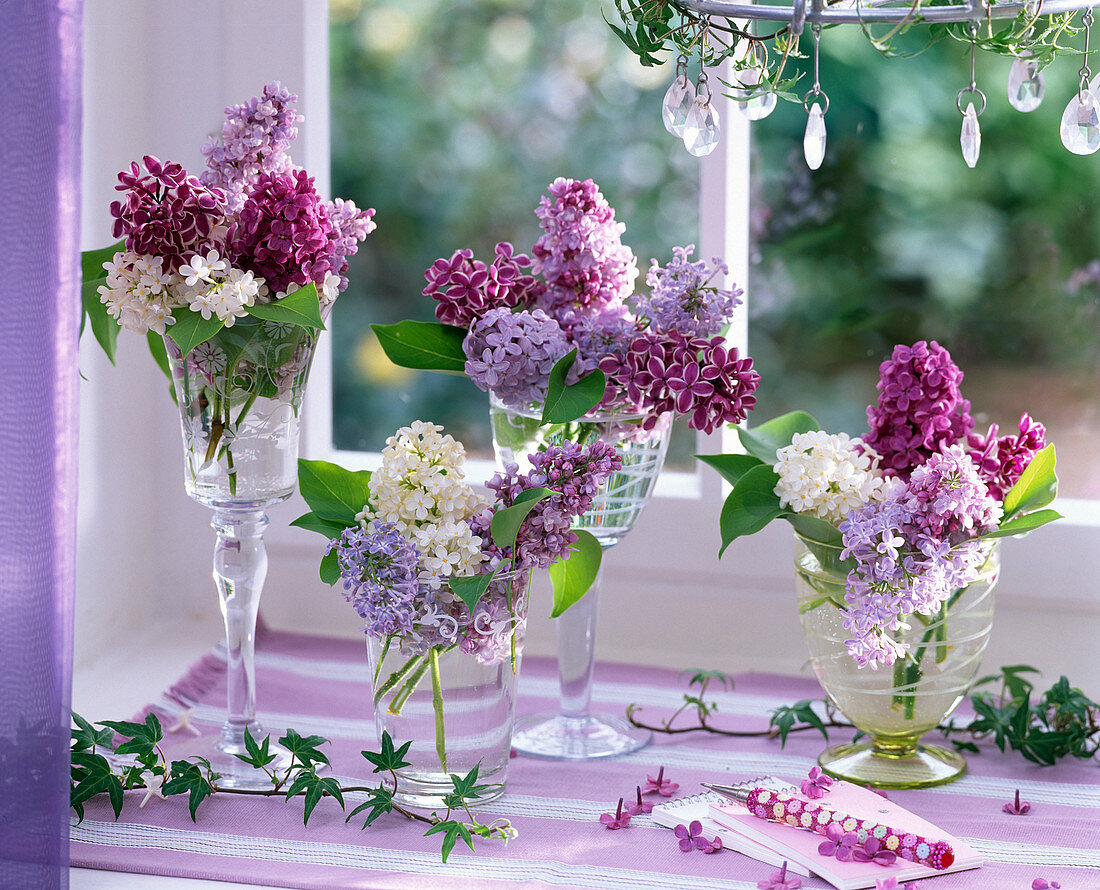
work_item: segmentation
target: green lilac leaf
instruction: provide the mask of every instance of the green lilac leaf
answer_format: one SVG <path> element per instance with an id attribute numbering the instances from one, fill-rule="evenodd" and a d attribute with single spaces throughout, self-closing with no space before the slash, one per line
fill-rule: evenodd
<path id="1" fill-rule="evenodd" d="M 746 472 L 725 500 L 720 516 L 721 547 L 719 553 L 720 557 L 735 539 L 758 532 L 773 520 L 789 512 L 780 506 L 779 497 L 774 490 L 779 478 L 771 466 L 761 465 Z"/>
<path id="2" fill-rule="evenodd" d="M 1040 509 L 1021 515 L 1017 515 L 1003 523 L 997 528 L 980 536 L 983 539 L 989 539 L 1022 535 L 1064 517 L 1058 512 L 1052 509 Z"/>
<path id="3" fill-rule="evenodd" d="M 351 525 L 333 520 L 324 519 L 312 512 L 308 512 L 289 523 L 290 526 L 318 533 L 328 539 L 339 538 L 345 529 L 357 526 L 358 522 Z"/>
<path id="4" fill-rule="evenodd" d="M 735 485 L 747 471 L 763 464 L 759 458 L 749 454 L 696 454 L 696 458 L 716 470 L 730 485 Z"/>
<path id="5" fill-rule="evenodd" d="M 87 279 L 82 283 L 81 292 L 82 308 L 81 331 L 83 331 L 85 318 L 90 324 L 95 338 L 112 364 L 116 362 L 118 336 L 121 329 L 119 323 L 108 313 L 106 305 L 101 302 L 98 287 L 106 285 L 106 277 Z"/>
<path id="6" fill-rule="evenodd" d="M 751 429 L 738 427 L 737 433 L 743 446 L 749 454 L 755 456 L 765 463 L 771 465 L 775 463 L 777 450 L 790 444 L 795 434 L 799 433 L 815 431 L 821 428 L 817 421 L 808 413 L 800 411 L 792 411 Z"/>
<path id="7" fill-rule="evenodd" d="M 115 243 L 101 248 L 81 252 L 81 264 L 82 280 L 86 282 L 106 277 L 105 272 L 105 264 L 113 259 L 116 253 L 125 251 L 125 241 L 121 240 Z"/>
<path id="8" fill-rule="evenodd" d="M 319 564 L 319 577 L 322 582 L 331 586 L 337 582 L 340 578 L 340 569 L 337 554 L 335 550 L 326 554 L 322 558 Z"/>
<path id="9" fill-rule="evenodd" d="M 149 350 L 155 362 L 169 380 L 173 381 L 172 371 L 165 346 L 163 341 L 163 337 L 151 330 L 146 333 L 146 337 Z"/>
<path id="10" fill-rule="evenodd" d="M 491 521 L 490 530 L 494 543 L 503 550 L 514 549 L 519 530 L 529 514 L 539 503 L 555 494 L 550 488 L 536 487 L 519 492 L 511 506 L 495 511 Z"/>
<path id="11" fill-rule="evenodd" d="M 476 605 L 487 591 L 493 579 L 506 563 L 502 562 L 491 572 L 473 576 L 451 577 L 447 579 L 448 586 L 466 605 L 472 615 Z"/>
<path id="12" fill-rule="evenodd" d="M 298 480 L 301 494 L 313 513 L 321 519 L 349 527 L 357 524 L 356 515 L 362 511 L 369 498 L 370 471 L 350 471 L 328 461 L 298 459 Z"/>
<path id="13" fill-rule="evenodd" d="M 171 313 L 176 322 L 167 328 L 168 335 L 180 348 L 184 356 L 188 355 L 194 348 L 218 334 L 224 328 L 224 322 L 214 314 L 208 319 L 203 318 L 201 313 L 192 311 L 188 306 L 174 308 Z"/>
<path id="14" fill-rule="evenodd" d="M 394 364 L 407 368 L 465 374 L 466 355 L 462 347 L 467 331 L 459 327 L 430 322 L 406 320 L 390 325 L 371 324 L 371 328 L 386 354 Z"/>
<path id="15" fill-rule="evenodd" d="M 547 393 L 543 407 L 542 424 L 569 423 L 588 414 L 603 398 L 606 386 L 606 378 L 603 372 L 597 369 L 572 384 L 566 384 L 566 378 L 577 357 L 577 350 L 573 349 L 566 355 L 555 363 L 549 374 Z"/>
<path id="16" fill-rule="evenodd" d="M 1056 498 L 1058 487 L 1058 480 L 1056 472 L 1056 453 L 1054 444 L 1049 444 L 1044 448 L 1036 453 L 1016 484 L 1006 494 L 1004 500 L 1004 522 L 1018 514 L 1025 513 L 1047 506 Z"/>
<path id="17" fill-rule="evenodd" d="M 553 605 L 551 617 L 556 619 L 584 596 L 594 583 L 599 571 L 602 559 L 602 548 L 596 538 L 589 532 L 582 530 L 575 530 L 579 540 L 571 545 L 566 555 L 553 562 L 549 567 L 549 573 L 553 588 Z"/>
<path id="18" fill-rule="evenodd" d="M 314 283 L 310 282 L 305 286 L 281 299 L 268 303 L 253 305 L 246 310 L 249 315 L 267 321 L 294 325 L 312 330 L 324 330 L 318 292 Z"/>

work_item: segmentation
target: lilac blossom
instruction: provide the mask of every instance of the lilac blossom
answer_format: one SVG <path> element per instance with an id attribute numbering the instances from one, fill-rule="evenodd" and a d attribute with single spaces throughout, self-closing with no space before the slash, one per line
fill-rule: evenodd
<path id="1" fill-rule="evenodd" d="M 320 286 L 333 268 L 335 245 L 339 237 L 314 186 L 314 180 L 303 169 L 286 174 L 261 174 L 227 235 L 227 251 L 233 264 L 263 277 L 273 295 L 287 291 L 291 283 L 302 287 L 311 282 Z"/>
<path id="2" fill-rule="evenodd" d="M 491 310 L 474 322 L 462 345 L 466 356 L 465 372 L 480 389 L 493 392 L 506 406 L 522 410 L 545 399 L 550 371 L 557 362 L 571 350 L 568 340 L 558 323 L 541 310 L 512 312 L 504 307 Z M 575 380 L 580 371 L 574 364 L 571 380 Z"/>
<path id="3" fill-rule="evenodd" d="M 359 243 L 378 227 L 373 218 L 376 212 L 372 207 L 361 211 L 353 201 L 337 198 L 325 204 L 329 219 L 335 231 L 332 248 L 332 270 L 340 276 L 339 291 L 344 291 L 348 283 L 345 273 L 348 267 L 348 258 L 357 253 Z"/>
<path id="4" fill-rule="evenodd" d="M 124 237 L 127 249 L 138 255 L 161 257 L 165 271 L 175 271 L 193 254 L 206 252 L 213 244 L 213 229 L 222 221 L 225 210 L 225 197 L 223 191 L 205 187 L 176 162 L 162 162 L 153 155 L 145 155 L 142 167 L 136 162 L 131 163 L 130 170 L 119 172 L 117 190 L 125 193 L 124 198 L 110 204 L 114 238 Z"/>
<path id="5" fill-rule="evenodd" d="M 928 557 L 944 541 L 954 544 L 991 530 L 998 525 L 1003 510 L 980 477 L 977 466 L 958 444 L 930 457 L 928 461 L 914 469 L 905 488 L 898 497 L 908 516 L 902 527 L 906 538 L 911 541 Z"/>
<path id="6" fill-rule="evenodd" d="M 226 194 L 229 211 L 238 213 L 261 174 L 287 174 L 294 168 L 288 151 L 298 132 L 294 124 L 304 119 L 293 109 L 298 97 L 276 81 L 266 85 L 261 94 L 245 103 L 227 106 L 220 136 L 211 138 L 201 149 L 207 160 L 207 168 L 199 177 L 205 186 L 222 189 Z"/>
<path id="7" fill-rule="evenodd" d="M 494 259 L 488 264 L 474 259 L 472 251 L 466 249 L 458 250 L 448 259 L 438 259 L 424 273 L 428 283 L 422 293 L 436 300 L 435 316 L 443 323 L 466 328 L 493 309 L 532 306 L 543 285 L 525 271 L 532 266 L 532 259 L 524 254 L 515 254 L 513 246 L 506 241 L 496 244 Z"/>
<path id="8" fill-rule="evenodd" d="M 413 632 L 415 620 L 420 611 L 419 554 L 415 546 L 403 537 L 396 527 L 389 524 L 377 523 L 373 532 L 358 527 L 345 529 L 339 537 L 330 542 L 328 552 L 335 551 L 346 598 L 366 622 L 365 632 L 376 637 Z"/>
<path id="9" fill-rule="evenodd" d="M 879 838 L 872 836 L 868 836 L 861 846 L 856 846 L 853 850 L 853 859 L 858 862 L 873 863 L 885 867 L 893 865 L 897 858 L 895 853 L 887 849 Z"/>
<path id="10" fill-rule="evenodd" d="M 670 797 L 679 789 L 680 785 L 664 778 L 664 766 L 660 765 L 657 777 L 646 775 L 647 786 L 642 793 L 656 793 L 666 797 Z"/>
<path id="11" fill-rule="evenodd" d="M 757 886 L 758 890 L 799 890 L 802 886 L 802 882 L 800 877 L 794 874 L 788 875 L 787 870 L 787 861 L 784 860 L 780 871 L 772 873 L 768 879 L 758 881 Z"/>
<path id="12" fill-rule="evenodd" d="M 673 248 L 673 259 L 663 268 L 654 258 L 645 281 L 651 290 L 648 295 L 637 295 L 630 301 L 636 314 L 648 320 L 650 329 L 658 333 L 677 332 L 686 336 L 709 339 L 719 334 L 729 322 L 743 292 L 739 289 L 723 289 L 714 280 L 729 274 L 728 266 L 718 258 L 712 259 L 710 266 L 703 260 L 691 262 L 690 257 L 694 250 L 694 245 Z"/>
<path id="13" fill-rule="evenodd" d="M 636 786 L 636 803 L 629 808 L 630 815 L 635 816 L 643 814 L 647 815 L 651 813 L 654 805 L 649 802 L 643 801 L 640 785 Z"/>
<path id="14" fill-rule="evenodd" d="M 818 853 L 823 856 L 832 857 L 844 862 L 852 860 L 854 849 L 858 843 L 858 836 L 856 832 L 844 832 L 838 823 L 832 822 L 826 827 L 826 835 L 827 839 L 819 844 Z"/>
<path id="15" fill-rule="evenodd" d="M 819 766 L 813 766 L 809 772 L 807 779 L 802 780 L 800 788 L 803 795 L 812 799 L 818 799 L 822 797 L 832 789 L 833 779 L 824 773 Z"/>
<path id="16" fill-rule="evenodd" d="M 617 809 L 615 814 L 605 813 L 600 815 L 600 821 L 608 830 L 617 830 L 621 828 L 629 827 L 630 821 L 632 817 L 630 813 L 623 811 L 623 798 L 619 798 Z"/>
<path id="17" fill-rule="evenodd" d="M 1020 416 L 1018 424 L 1019 434 L 997 437 L 998 425 L 992 424 L 986 436 L 971 433 L 968 438 L 969 453 L 978 466 L 979 473 L 988 486 L 991 495 L 999 501 L 1003 501 L 1005 495 L 1019 479 L 1036 453 L 1045 446 L 1045 427 L 1025 413 Z"/>
<path id="18" fill-rule="evenodd" d="M 534 272 L 543 275 L 547 288 L 539 297 L 538 304 L 568 329 L 585 315 L 622 304 L 631 293 L 638 273 L 636 256 L 620 241 L 625 225 L 615 221 L 615 213 L 591 178 L 583 181 L 558 177 L 548 188 L 549 197 L 543 197 L 535 211 L 543 232 L 533 248 Z"/>
<path id="19" fill-rule="evenodd" d="M 688 825 L 678 824 L 674 829 L 674 834 L 678 841 L 678 846 L 682 852 L 690 852 L 694 850 L 700 850 L 706 854 L 720 852 L 723 848 L 721 837 L 715 837 L 713 841 L 707 841 L 702 834 L 702 823 L 698 820 L 694 820 Z"/>
<path id="20" fill-rule="evenodd" d="M 921 340 L 912 346 L 896 345 L 890 358 L 880 366 L 879 396 L 876 405 L 868 407 L 867 416 L 871 432 L 863 437 L 864 444 L 882 457 L 881 465 L 887 472 L 907 478 L 910 471 L 926 461 L 932 454 L 966 437 L 974 426 L 968 401 L 962 398 L 959 388 L 963 375 L 946 350 L 935 341 L 928 342 Z"/>
<path id="21" fill-rule="evenodd" d="M 1031 807 L 1030 803 L 1026 801 L 1021 801 L 1020 793 L 1019 789 L 1016 789 L 1014 799 L 1012 802 L 1003 805 L 1002 809 L 1006 814 L 1015 815 L 1025 815 L 1030 811 Z"/>

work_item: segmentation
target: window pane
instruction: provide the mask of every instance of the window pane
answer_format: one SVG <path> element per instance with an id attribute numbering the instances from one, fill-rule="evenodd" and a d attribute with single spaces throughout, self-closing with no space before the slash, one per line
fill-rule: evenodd
<path id="1" fill-rule="evenodd" d="M 809 411 L 831 431 L 866 432 L 865 407 L 877 398 L 878 365 L 896 344 L 934 338 L 947 348 L 965 373 L 962 389 L 982 433 L 991 421 L 1011 433 L 1024 410 L 1048 426 L 1048 440 L 1056 442 L 1064 496 L 1100 498 L 1100 467 L 1093 456 L 1100 423 L 1096 386 L 1100 343 L 1100 210 L 1094 198 L 1100 178 L 1095 160 L 1071 155 L 1059 143 L 1060 112 L 1077 87 L 1076 62 L 1063 61 L 1046 71 L 1046 99 L 1038 111 L 1022 115 L 1008 105 L 1005 89 L 1009 61 L 980 56 L 977 82 L 989 98 L 981 122 L 981 157 L 975 170 L 966 168 L 958 148 L 961 119 L 955 107 L 956 90 L 969 82 L 968 60 L 956 41 L 946 40 L 915 59 L 880 59 L 856 28 L 827 31 L 822 40 L 822 85 L 830 97 L 827 157 L 822 169 L 811 175 L 802 158 L 803 108 L 783 102 L 772 116 L 754 126 L 753 260 L 750 346 L 763 376 L 756 416 L 761 419 L 798 407 Z"/>
<path id="2" fill-rule="evenodd" d="M 441 422 L 474 452 L 488 453 L 487 398 L 463 377 L 410 372 L 392 366 L 370 333 L 368 323 L 432 317 L 434 301 L 421 295 L 423 272 L 435 259 L 467 246 L 479 257 L 491 258 L 494 243 L 505 239 L 527 252 L 540 234 L 533 211 L 548 184 L 558 176 L 595 179 L 627 228 L 623 239 L 636 252 L 643 275 L 650 257 L 670 258 L 672 245 L 697 242 L 698 164 L 664 132 L 659 116 L 660 100 L 672 76 L 669 68 L 643 69 L 601 20 L 597 7 L 586 0 L 504 3 L 487 0 L 393 0 L 371 3 L 331 0 L 332 192 L 377 209 L 378 228 L 351 263 L 349 288 L 336 307 L 334 319 L 334 442 L 341 449 L 378 450 L 391 430 L 418 417 Z M 679 450 L 687 456 L 694 448 L 689 434 Z"/>

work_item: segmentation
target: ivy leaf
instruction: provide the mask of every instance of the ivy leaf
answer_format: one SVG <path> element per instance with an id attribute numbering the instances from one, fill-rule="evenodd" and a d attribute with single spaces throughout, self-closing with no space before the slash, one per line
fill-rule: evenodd
<path id="1" fill-rule="evenodd" d="M 362 756 L 376 766 L 372 772 L 377 773 L 387 771 L 393 771 L 411 764 L 403 759 L 411 746 L 411 741 L 405 743 L 395 749 L 392 738 L 389 733 L 384 731 L 382 735 L 381 746 L 381 752 L 375 752 L 361 751 Z"/>
<path id="2" fill-rule="evenodd" d="M 734 689 L 734 681 L 731 676 L 719 670 L 710 670 L 694 668 L 683 672 L 692 674 L 689 680 L 689 686 L 694 685 L 704 685 L 712 681 L 719 681 L 725 689 L 730 690 Z"/>
<path id="3" fill-rule="evenodd" d="M 357 524 L 356 515 L 361 512 L 369 497 L 370 471 L 351 471 L 327 461 L 298 459 L 298 478 L 301 495 L 316 516 L 320 519 L 350 527 Z"/>
<path id="4" fill-rule="evenodd" d="M 158 718 L 153 713 L 149 713 L 143 723 L 137 723 L 125 721 L 103 721 L 98 724 L 107 727 L 119 735 L 129 739 L 117 748 L 116 753 L 123 755 L 128 754 L 145 755 L 152 754 L 157 743 L 163 739 L 163 731 Z"/>
<path id="5" fill-rule="evenodd" d="M 1026 513 L 1046 506 L 1054 500 L 1057 494 L 1058 482 L 1056 471 L 1056 453 L 1054 444 L 1048 444 L 1044 449 L 1036 453 L 1016 484 L 1006 494 L 1004 500 L 1004 519 L 1007 520 L 1020 513 Z"/>
<path id="6" fill-rule="evenodd" d="M 335 584 L 340 579 L 340 570 L 337 551 L 333 550 L 322 557 L 319 566 L 319 576 L 321 581 L 329 585 Z"/>
<path id="7" fill-rule="evenodd" d="M 775 463 L 777 450 L 790 444 L 795 433 L 816 431 L 820 429 L 818 422 L 808 413 L 800 411 L 792 411 L 751 429 L 737 427 L 737 433 L 742 444 L 750 455 L 755 456 L 765 463 L 771 465 Z"/>
<path id="8" fill-rule="evenodd" d="M 554 493 L 550 488 L 536 487 L 520 492 L 509 507 L 495 511 L 491 521 L 490 530 L 494 543 L 503 550 L 514 550 L 519 531 L 526 518 L 538 503 L 552 496 Z"/>
<path id="9" fill-rule="evenodd" d="M 478 602 L 485 594 L 494 578 L 505 564 L 501 561 L 492 572 L 471 576 L 450 577 L 447 581 L 449 588 L 466 604 L 472 616 L 475 607 Z"/>
<path id="10" fill-rule="evenodd" d="M 170 778 L 163 784 L 162 791 L 166 797 L 185 793 L 189 795 L 188 805 L 192 821 L 196 822 L 196 812 L 199 805 L 214 792 L 200 764 L 210 765 L 201 758 L 195 763 L 183 760 L 173 761 L 171 765 Z"/>
<path id="11" fill-rule="evenodd" d="M 305 286 L 279 300 L 263 304 L 257 303 L 247 309 L 247 313 L 256 318 L 279 323 L 296 325 L 311 330 L 324 330 L 318 292 L 314 283 L 310 282 Z"/>
<path id="12" fill-rule="evenodd" d="M 298 794 L 304 794 L 303 824 L 308 826 L 308 820 L 323 796 L 330 796 L 337 800 L 343 810 L 345 806 L 342 793 L 338 780 L 333 777 L 319 777 L 313 768 L 300 771 L 286 792 L 287 800 Z"/>
<path id="13" fill-rule="evenodd" d="M 114 732 L 110 728 L 97 729 L 88 721 L 76 712 L 72 711 L 72 717 L 78 728 L 72 730 L 73 751 L 85 751 L 92 750 L 96 747 L 113 748 Z"/>
<path id="14" fill-rule="evenodd" d="M 462 345 L 467 332 L 464 328 L 436 323 L 407 320 L 391 325 L 372 324 L 371 327 L 384 351 L 394 364 L 406 368 L 464 374 L 466 358 Z"/>
<path id="15" fill-rule="evenodd" d="M 474 850 L 472 837 L 467 827 L 462 823 L 455 820 L 448 820 L 435 824 L 425 833 L 425 837 L 439 833 L 444 833 L 441 851 L 442 861 L 445 864 L 457 841 L 461 837 L 471 850 Z"/>
<path id="16" fill-rule="evenodd" d="M 790 706 L 781 706 L 773 710 L 769 725 L 777 731 L 781 742 L 781 747 L 785 747 L 789 732 L 798 724 L 809 725 L 819 730 L 827 741 L 829 734 L 822 720 L 813 709 L 813 702 L 809 700 L 801 700 Z"/>
<path id="17" fill-rule="evenodd" d="M 314 735 L 302 737 L 296 730 L 288 728 L 285 735 L 278 739 L 278 743 L 288 750 L 300 763 L 307 767 L 315 763 L 329 764 L 329 758 L 318 748 L 322 744 L 327 744 L 328 740 L 320 736 Z"/>
<path id="18" fill-rule="evenodd" d="M 174 308 L 171 313 L 176 322 L 167 328 L 168 336 L 178 344 L 184 356 L 188 355 L 195 347 L 209 340 L 223 329 L 224 323 L 216 314 L 205 320 L 200 313 L 192 311 L 188 306 Z"/>
<path id="19" fill-rule="evenodd" d="M 262 743 L 258 743 L 246 725 L 244 738 L 247 754 L 234 754 L 238 759 L 258 769 L 265 767 L 276 759 L 279 755 L 270 753 L 270 736 L 265 736 Z"/>
<path id="20" fill-rule="evenodd" d="M 393 811 L 393 793 L 382 787 L 378 787 L 367 792 L 369 796 L 368 800 L 360 804 L 351 811 L 345 820 L 346 823 L 353 817 L 363 811 L 370 809 L 363 827 L 367 827 L 380 816 Z"/>
<path id="21" fill-rule="evenodd" d="M 107 792 L 117 821 L 122 810 L 124 798 L 121 779 L 112 772 L 111 764 L 102 755 L 85 752 L 72 752 L 71 757 L 72 764 L 82 769 L 81 778 L 70 790 L 70 805 L 75 808 L 79 806 L 78 813 L 82 819 L 83 811 L 82 804 L 87 800 L 101 793 Z"/>
<path id="22" fill-rule="evenodd" d="M 345 529 L 355 526 L 331 520 L 325 519 L 312 512 L 308 512 L 289 523 L 290 526 L 318 533 L 329 539 L 338 538 Z"/>
<path id="23" fill-rule="evenodd" d="M 606 386 L 606 376 L 598 368 L 570 385 L 566 383 L 567 374 L 577 359 L 577 350 L 575 348 L 555 363 L 549 374 L 547 394 L 544 403 L 542 417 L 542 424 L 569 423 L 589 413 L 603 398 Z"/>
<path id="24" fill-rule="evenodd" d="M 579 540 L 571 545 L 567 553 L 549 565 L 549 573 L 553 588 L 553 605 L 551 617 L 556 619 L 584 596 L 595 581 L 601 565 L 603 548 L 592 534 L 583 530 L 575 530 Z"/>
<path id="25" fill-rule="evenodd" d="M 774 490 L 779 478 L 771 466 L 761 465 L 746 472 L 725 500 L 720 516 L 721 547 L 719 553 L 720 558 L 732 541 L 740 537 L 756 533 L 775 519 L 785 515 L 788 511 L 781 507 L 779 497 Z"/>
<path id="26" fill-rule="evenodd" d="M 716 470 L 730 485 L 735 486 L 741 478 L 747 471 L 763 464 L 760 458 L 747 454 L 696 454 L 696 458 Z"/>

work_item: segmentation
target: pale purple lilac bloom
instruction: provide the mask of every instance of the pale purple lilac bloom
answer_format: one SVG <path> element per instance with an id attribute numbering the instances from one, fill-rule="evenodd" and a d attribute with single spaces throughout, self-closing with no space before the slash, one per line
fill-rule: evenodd
<path id="1" fill-rule="evenodd" d="M 220 136 L 210 138 L 201 150 L 207 161 L 207 168 L 199 178 L 205 186 L 220 188 L 226 193 L 229 211 L 235 213 L 240 210 L 260 175 L 289 173 L 293 165 L 287 152 L 298 131 L 294 124 L 304 119 L 293 107 L 298 97 L 286 89 L 277 81 L 266 85 L 260 95 L 243 104 L 227 106 Z"/>
<path id="2" fill-rule="evenodd" d="M 465 372 L 480 390 L 492 392 L 507 406 L 520 411 L 545 400 L 550 371 L 557 362 L 571 350 L 567 337 L 556 321 L 540 309 L 515 312 L 503 307 L 490 310 L 474 322 L 463 342 L 463 348 L 466 355 Z M 574 364 L 569 381 L 575 380 L 581 371 Z"/>
<path id="3" fill-rule="evenodd" d="M 391 524 L 378 523 L 373 532 L 358 527 L 345 529 L 339 537 L 331 541 L 326 552 L 336 551 L 345 598 L 366 622 L 364 629 L 367 634 L 376 637 L 412 633 L 417 615 L 421 612 L 419 574 L 420 562 L 418 549 Z"/>
<path id="4" fill-rule="evenodd" d="M 721 288 L 714 280 L 729 274 L 728 266 L 718 258 L 713 258 L 709 266 L 704 260 L 690 261 L 695 245 L 673 248 L 673 258 L 664 268 L 653 258 L 646 280 L 651 292 L 634 296 L 631 301 L 632 308 L 638 316 L 648 319 L 650 329 L 658 333 L 677 332 L 686 336 L 708 339 L 719 334 L 729 322 L 736 307 L 742 302 L 739 298 L 744 291 Z"/>
<path id="5" fill-rule="evenodd" d="M 535 211 L 543 232 L 533 248 L 534 272 L 542 275 L 548 288 L 539 297 L 537 305 L 545 310 L 568 329 L 585 315 L 621 304 L 630 296 L 638 273 L 636 256 L 620 239 L 626 225 L 615 221 L 615 211 L 608 203 L 593 180 L 578 181 L 559 177 L 548 187 L 549 197 L 544 196 Z"/>
<path id="6" fill-rule="evenodd" d="M 324 205 L 334 230 L 335 236 L 332 240 L 332 268 L 340 278 L 338 290 L 343 293 L 349 283 L 345 274 L 348 267 L 348 258 L 357 254 L 359 243 L 378 227 L 373 218 L 376 212 L 372 207 L 361 211 L 353 201 L 340 198 L 336 198 Z"/>

